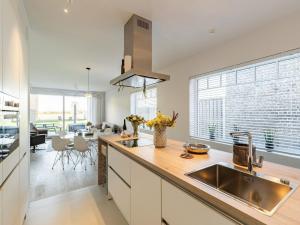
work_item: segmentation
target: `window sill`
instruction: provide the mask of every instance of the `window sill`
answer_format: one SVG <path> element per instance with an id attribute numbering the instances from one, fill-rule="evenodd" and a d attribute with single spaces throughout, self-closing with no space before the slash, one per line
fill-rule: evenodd
<path id="1" fill-rule="evenodd" d="M 264 157 L 266 161 L 268 161 L 280 164 L 297 168 L 300 168 L 300 158 L 299 156 L 284 154 L 286 153 L 274 152 L 268 152 L 262 149 L 257 149 L 257 155 L 265 156 Z M 199 142 L 200 141 L 205 144 L 209 145 L 213 148 L 219 150 L 227 152 L 232 153 L 232 147 L 233 145 L 221 142 L 216 141 L 212 141 L 208 139 L 204 139 L 192 137 L 189 138 L 193 141 Z"/>

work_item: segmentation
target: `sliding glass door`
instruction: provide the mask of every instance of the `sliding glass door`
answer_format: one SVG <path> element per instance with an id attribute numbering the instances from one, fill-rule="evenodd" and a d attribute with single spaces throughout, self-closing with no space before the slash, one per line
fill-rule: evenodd
<path id="1" fill-rule="evenodd" d="M 72 96 L 50 95 L 31 94 L 30 99 L 30 119 L 33 124 L 37 127 L 47 128 L 49 132 L 53 132 L 56 133 L 60 131 L 74 131 L 84 129 L 87 122 L 87 114 L 88 102 L 86 97 L 78 96 Z"/>

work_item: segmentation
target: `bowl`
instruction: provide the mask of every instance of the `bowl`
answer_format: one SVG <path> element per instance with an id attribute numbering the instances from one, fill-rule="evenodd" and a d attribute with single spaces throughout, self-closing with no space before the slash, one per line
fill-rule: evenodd
<path id="1" fill-rule="evenodd" d="M 209 151 L 210 147 L 210 146 L 203 144 L 200 143 L 196 144 L 186 143 L 188 144 L 184 144 L 183 146 L 189 153 L 198 154 L 205 154 Z"/>

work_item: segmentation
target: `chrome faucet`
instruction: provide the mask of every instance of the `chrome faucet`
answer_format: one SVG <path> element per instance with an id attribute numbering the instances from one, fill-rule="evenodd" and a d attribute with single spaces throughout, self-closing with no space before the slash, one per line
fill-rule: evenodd
<path id="1" fill-rule="evenodd" d="M 251 133 L 249 132 L 242 132 L 238 131 L 236 132 L 232 132 L 229 134 L 233 137 L 247 136 L 248 138 L 248 161 L 247 165 L 249 173 L 253 174 L 253 164 L 254 166 L 253 159 L 253 138 Z"/>

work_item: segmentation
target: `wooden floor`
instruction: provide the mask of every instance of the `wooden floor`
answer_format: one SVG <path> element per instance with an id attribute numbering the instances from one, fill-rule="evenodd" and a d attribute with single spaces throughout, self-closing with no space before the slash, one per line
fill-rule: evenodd
<path id="1" fill-rule="evenodd" d="M 24 225 L 126 225 L 127 223 L 116 206 L 113 201 L 108 201 L 105 193 L 105 189 L 101 186 L 93 186 L 78 190 L 33 202 L 30 203 L 29 211 Z"/>
<path id="2" fill-rule="evenodd" d="M 39 148 L 44 150 L 37 150 L 36 153 L 31 153 L 30 180 L 30 201 L 34 201 L 56 195 L 69 192 L 75 190 L 83 188 L 89 186 L 97 184 L 97 164 L 92 166 L 87 163 L 87 168 L 86 172 L 79 164 L 75 171 L 73 168 L 73 164 L 66 165 L 64 172 L 59 162 L 53 170 L 51 169 L 56 152 L 52 151 L 51 142 L 47 141 L 46 145 L 40 145 Z"/>

